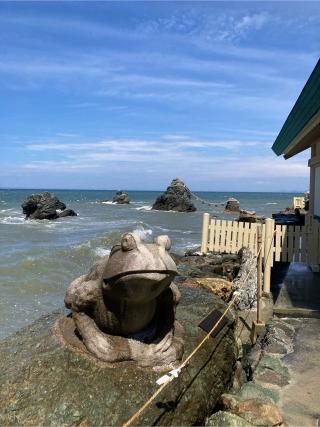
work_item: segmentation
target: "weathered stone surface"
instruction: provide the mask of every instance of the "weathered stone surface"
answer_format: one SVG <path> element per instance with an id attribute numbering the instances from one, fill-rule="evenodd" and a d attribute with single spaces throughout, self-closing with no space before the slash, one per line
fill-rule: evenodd
<path id="1" fill-rule="evenodd" d="M 248 399 L 261 398 L 268 398 L 272 399 L 275 403 L 279 400 L 279 393 L 277 390 L 273 390 L 267 389 L 258 384 L 257 384 L 253 382 L 246 382 L 242 387 L 239 392 L 237 396 L 238 397 L 240 401 Z"/>
<path id="2" fill-rule="evenodd" d="M 95 363 L 84 354 L 73 352 L 63 346 L 57 338 L 52 335 L 51 329 L 59 314 L 44 317 L 31 326 L 8 338 L 0 343 L 0 375 L 3 385 L 0 392 L 0 425 L 40 425 L 69 426 L 73 425 L 90 426 L 121 425 L 148 399 L 157 388 L 155 381 L 164 373 L 135 368 L 125 363 L 113 368 L 108 367 L 103 362 Z M 176 380 L 169 384 L 138 420 L 136 424 L 143 425 L 193 425 L 201 423 L 215 405 L 232 380 L 232 370 L 237 357 L 235 339 L 232 329 L 225 327 L 215 339 L 209 339 Z M 180 287 L 182 298 L 177 310 L 177 318 L 185 330 L 185 356 L 189 354 L 205 334 L 196 326 L 209 310 L 215 307 L 221 310 L 226 306 L 220 299 L 212 294 L 195 289 Z"/>
<path id="3" fill-rule="evenodd" d="M 208 418 L 205 424 L 206 427 L 250 427 L 253 425 L 244 419 L 230 412 L 219 411 L 214 414 Z"/>
<path id="4" fill-rule="evenodd" d="M 113 202 L 119 204 L 129 204 L 130 202 L 130 200 L 128 194 L 125 192 L 120 190 L 119 192 L 118 190 L 113 198 Z"/>
<path id="5" fill-rule="evenodd" d="M 228 281 L 232 281 L 237 276 L 240 266 L 240 257 L 236 254 L 210 254 L 210 253 L 204 256 L 190 255 L 181 256 L 174 254 L 171 255 L 177 265 L 179 277 L 178 279 L 180 283 L 187 278 L 213 278 L 211 277 L 219 278 L 223 278 Z"/>
<path id="6" fill-rule="evenodd" d="M 279 410 L 275 404 L 269 399 L 261 398 L 256 398 L 254 399 L 248 399 L 240 402 L 233 408 L 232 412 L 237 415 L 256 426 L 275 426 L 279 425 L 283 422 L 283 418 Z"/>
<path id="7" fill-rule="evenodd" d="M 166 191 L 160 196 L 156 200 L 152 207 L 153 210 L 178 211 L 176 212 L 192 212 L 196 211 L 196 207 L 194 205 L 191 200 L 191 194 L 189 190 L 183 182 L 177 178 L 172 180 L 171 184 L 168 186 Z"/>
<path id="8" fill-rule="evenodd" d="M 184 285 L 190 287 L 197 287 L 205 289 L 213 293 L 221 298 L 225 301 L 229 301 L 232 291 L 232 282 L 226 280 L 222 278 L 211 278 L 206 277 L 204 278 L 189 278 L 183 282 Z"/>
<path id="9" fill-rule="evenodd" d="M 239 219 L 240 222 L 256 223 L 257 221 L 257 219 L 256 212 L 254 211 L 240 210 Z"/>
<path id="10" fill-rule="evenodd" d="M 288 335 L 288 330 L 284 329 L 283 326 L 279 327 L 279 321 L 273 322 L 272 320 L 267 326 L 267 331 L 264 340 L 263 345 L 263 349 L 268 353 L 274 354 L 285 355 L 293 352 L 293 340 L 291 332 Z"/>
<path id="11" fill-rule="evenodd" d="M 254 377 L 255 381 L 258 380 L 262 380 L 267 378 L 266 375 L 270 375 L 270 381 L 267 381 L 272 383 L 271 379 L 274 378 L 275 384 L 280 383 L 277 385 L 285 385 L 289 383 L 290 377 L 288 368 L 284 366 L 279 358 L 275 356 L 271 356 L 267 354 L 263 354 L 256 369 L 254 373 Z M 271 373 L 273 373 L 277 376 L 271 376 Z"/>
<path id="12" fill-rule="evenodd" d="M 240 204 L 238 200 L 234 198 L 229 198 L 226 204 L 225 209 L 226 211 L 235 212 L 239 212 L 240 208 Z"/>
<path id="13" fill-rule="evenodd" d="M 240 297 L 236 301 L 235 307 L 239 310 L 251 309 L 256 301 L 257 283 L 257 279 L 256 258 L 251 251 L 247 248 L 243 248 L 238 252 L 241 258 L 240 265 L 240 269 L 237 276 L 233 282 L 233 286 L 234 292 L 241 288 Z"/>
<path id="14" fill-rule="evenodd" d="M 55 195 L 48 192 L 42 192 L 44 193 L 33 194 L 27 197 L 23 202 L 21 206 L 25 215 L 26 215 L 26 219 L 39 219 L 37 220 L 50 219 L 48 220 L 56 219 L 60 217 L 71 216 L 76 216 L 77 214 L 71 209 L 66 209 L 66 205 L 58 199 Z"/>
<path id="15" fill-rule="evenodd" d="M 247 382 L 247 379 L 246 374 L 244 370 L 240 361 L 237 361 L 235 365 L 234 373 L 234 377 L 232 387 L 233 391 L 236 391 L 240 389 L 245 382 Z"/>
<path id="16" fill-rule="evenodd" d="M 289 382 L 285 377 L 270 369 L 266 369 L 262 372 L 258 373 L 254 376 L 254 382 L 266 387 L 275 386 L 279 386 L 281 387 L 286 385 L 290 383 Z"/>

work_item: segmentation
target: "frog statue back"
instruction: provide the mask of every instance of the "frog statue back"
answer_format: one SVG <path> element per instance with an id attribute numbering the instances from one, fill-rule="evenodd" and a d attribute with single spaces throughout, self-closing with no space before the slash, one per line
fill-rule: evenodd
<path id="1" fill-rule="evenodd" d="M 175 319 L 175 311 L 180 298 L 180 292 L 172 281 L 177 273 L 177 268 L 169 253 L 171 243 L 168 236 L 157 236 L 152 243 L 144 243 L 134 232 L 123 235 L 120 244 L 113 246 L 109 257 L 105 257 L 94 264 L 88 274 L 78 278 L 71 283 L 66 293 L 65 304 L 72 312 L 72 318 L 60 324 L 60 334 L 64 341 L 75 349 L 79 349 L 97 360 L 113 364 L 128 362 L 144 367 L 154 368 L 172 366 L 183 357 L 183 329 Z"/>

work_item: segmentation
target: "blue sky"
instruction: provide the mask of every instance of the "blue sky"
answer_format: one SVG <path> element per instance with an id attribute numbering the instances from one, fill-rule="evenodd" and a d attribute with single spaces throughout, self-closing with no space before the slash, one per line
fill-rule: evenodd
<path id="1" fill-rule="evenodd" d="M 33 188 L 162 189 L 176 176 L 182 178 L 193 190 L 234 191 L 304 191 L 308 186 L 308 152 L 287 161 L 274 155 L 270 147 L 319 57 L 320 37 L 320 2 L 54 2 L 24 2 L 0 2 L 0 187 Z"/>

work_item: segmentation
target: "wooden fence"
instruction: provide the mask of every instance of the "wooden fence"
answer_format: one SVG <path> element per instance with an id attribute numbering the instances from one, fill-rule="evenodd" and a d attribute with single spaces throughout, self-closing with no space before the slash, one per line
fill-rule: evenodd
<path id="1" fill-rule="evenodd" d="M 257 256 L 257 231 L 258 227 L 262 227 L 262 255 L 264 259 L 264 292 L 270 292 L 270 284 L 271 268 L 275 262 L 303 262 L 309 264 L 314 271 L 319 271 L 320 259 L 320 223 L 307 214 L 304 226 L 282 225 L 276 225 L 273 219 L 266 219 L 265 224 L 247 223 L 235 221 L 219 220 L 211 217 L 206 212 L 203 217 L 202 239 L 201 250 L 202 253 L 212 252 L 223 253 L 236 253 L 243 247 L 247 247 Z"/>

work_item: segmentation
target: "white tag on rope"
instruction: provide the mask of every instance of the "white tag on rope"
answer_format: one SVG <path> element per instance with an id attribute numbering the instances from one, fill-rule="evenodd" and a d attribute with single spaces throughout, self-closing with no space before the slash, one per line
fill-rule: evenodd
<path id="1" fill-rule="evenodd" d="M 172 370 L 168 373 L 170 374 L 174 377 L 177 378 L 178 376 L 181 372 L 181 368 L 177 368 L 177 369 Z"/>
<path id="2" fill-rule="evenodd" d="M 166 383 L 171 380 L 172 377 L 177 378 L 181 371 L 181 368 L 177 368 L 177 369 L 172 370 L 167 374 L 159 378 L 156 382 L 158 385 L 162 385 L 162 384 Z"/>
<path id="3" fill-rule="evenodd" d="M 161 377 L 155 382 L 159 385 L 161 385 L 169 381 L 170 379 L 169 375 L 165 375 Z"/>

